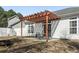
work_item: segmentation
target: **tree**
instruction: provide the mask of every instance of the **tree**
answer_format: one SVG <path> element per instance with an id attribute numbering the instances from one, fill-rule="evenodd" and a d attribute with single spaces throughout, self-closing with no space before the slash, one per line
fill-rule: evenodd
<path id="1" fill-rule="evenodd" d="M 20 17 L 24 16 L 20 13 L 18 13 L 16 14 Z"/>
<path id="2" fill-rule="evenodd" d="M 8 11 L 7 12 L 7 17 L 10 17 L 16 15 L 16 12 L 11 9 Z"/>
<path id="3" fill-rule="evenodd" d="M 1 6 L 0 9 L 0 16 L 4 11 L 4 10 Z"/>
<path id="4" fill-rule="evenodd" d="M 13 10 L 11 9 L 7 11 L 5 11 L 1 6 L 0 8 L 0 27 L 7 27 L 8 25 L 8 21 L 6 20 L 10 17 L 15 16 L 13 15 L 18 15 L 20 17 L 23 15 L 21 13 L 17 13 Z"/>

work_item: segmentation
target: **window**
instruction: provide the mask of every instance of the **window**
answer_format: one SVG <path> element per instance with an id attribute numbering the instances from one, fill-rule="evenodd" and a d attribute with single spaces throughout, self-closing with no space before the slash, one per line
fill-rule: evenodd
<path id="1" fill-rule="evenodd" d="M 70 21 L 70 34 L 77 34 L 77 21 Z"/>
<path id="2" fill-rule="evenodd" d="M 72 27 L 76 27 L 77 25 L 77 21 L 70 21 L 70 26 Z"/>
<path id="3" fill-rule="evenodd" d="M 72 17 L 74 18 L 70 18 L 70 20 L 75 19 L 77 19 L 77 17 Z"/>
<path id="4" fill-rule="evenodd" d="M 34 32 L 34 28 L 33 25 L 29 25 L 28 28 L 28 33 L 33 33 Z"/>

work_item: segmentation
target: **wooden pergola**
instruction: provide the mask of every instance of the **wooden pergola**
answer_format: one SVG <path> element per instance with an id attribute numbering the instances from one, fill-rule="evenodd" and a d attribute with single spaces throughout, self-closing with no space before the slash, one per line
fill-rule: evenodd
<path id="1" fill-rule="evenodd" d="M 38 13 L 33 14 L 28 16 L 23 17 L 23 20 L 26 20 L 37 23 L 44 22 L 45 22 L 46 27 L 45 32 L 45 36 L 47 40 L 45 41 L 48 41 L 48 21 L 56 20 L 60 18 L 61 17 L 59 17 L 55 14 L 52 12 L 46 10 L 46 11 Z M 21 36 L 22 34 L 22 21 L 21 23 Z"/>

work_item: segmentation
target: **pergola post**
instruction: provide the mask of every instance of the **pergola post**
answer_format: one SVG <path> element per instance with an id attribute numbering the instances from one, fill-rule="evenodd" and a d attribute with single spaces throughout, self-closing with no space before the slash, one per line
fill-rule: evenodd
<path id="1" fill-rule="evenodd" d="M 46 42 L 48 42 L 48 15 L 46 15 L 46 33 L 45 34 L 46 38 Z"/>
<path id="2" fill-rule="evenodd" d="M 23 33 L 22 34 L 23 29 L 22 31 L 23 22 L 21 20 L 21 38 Z"/>

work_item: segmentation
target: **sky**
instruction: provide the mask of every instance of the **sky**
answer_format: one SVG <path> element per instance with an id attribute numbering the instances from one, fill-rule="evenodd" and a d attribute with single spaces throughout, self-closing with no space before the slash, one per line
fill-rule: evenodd
<path id="1" fill-rule="evenodd" d="M 69 8 L 69 6 L 1 6 L 5 9 L 3 10 L 9 11 L 7 10 L 13 9 L 17 14 L 19 12 L 24 16 L 30 15 L 35 13 L 47 10 L 51 11 L 55 11 L 60 10 L 65 8 Z"/>

